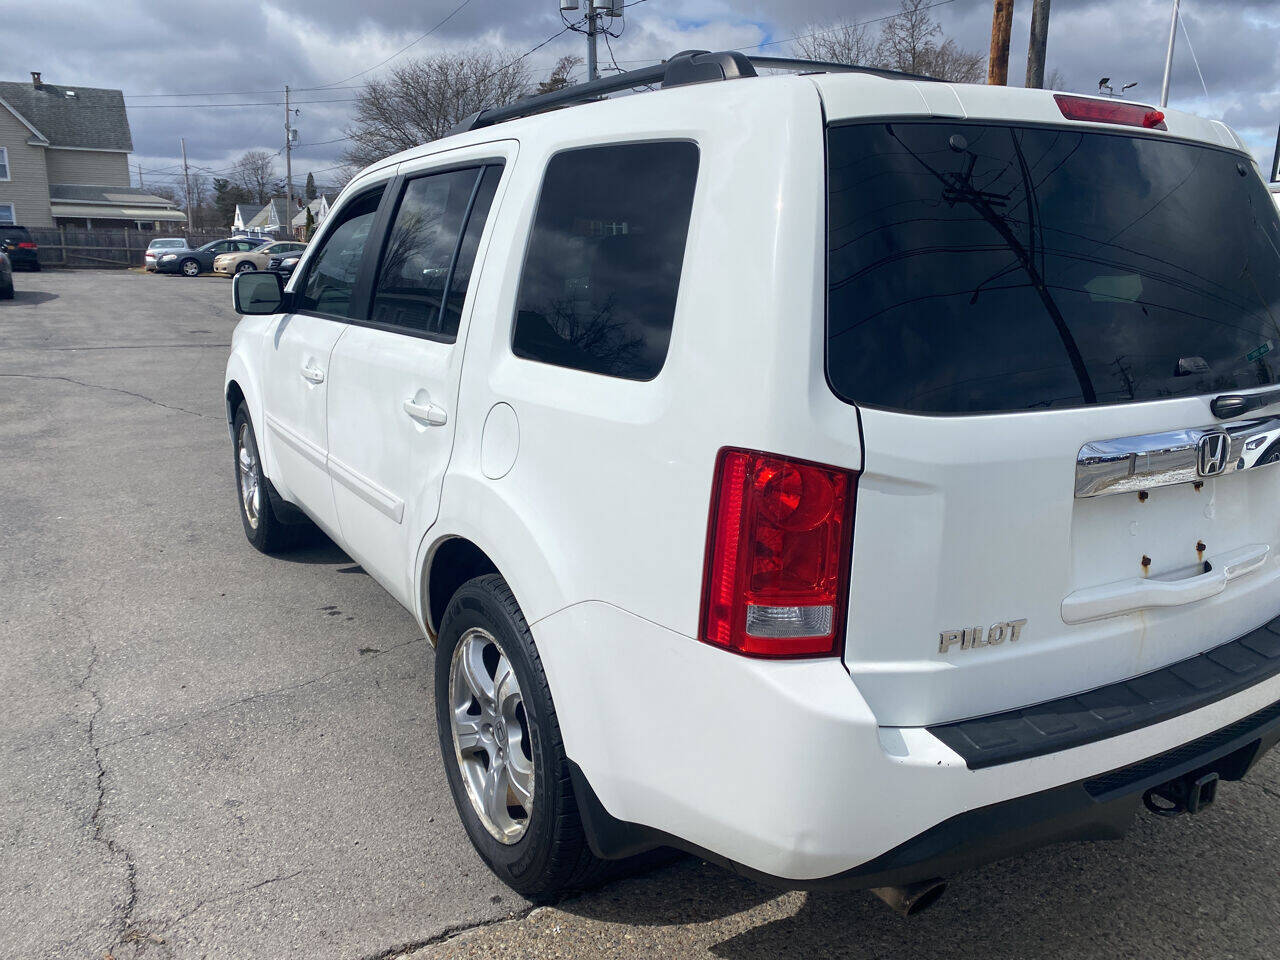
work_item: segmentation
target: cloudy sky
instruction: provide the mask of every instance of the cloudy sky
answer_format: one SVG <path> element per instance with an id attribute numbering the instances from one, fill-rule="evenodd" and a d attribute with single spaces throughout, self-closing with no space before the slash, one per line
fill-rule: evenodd
<path id="1" fill-rule="evenodd" d="M 476 46 L 509 50 L 513 58 L 552 38 L 527 57 L 534 76 L 544 76 L 559 55 L 584 52 L 585 37 L 562 31 L 556 0 L 315 0 L 287 2 L 162 0 L 0 0 L 4 39 L 0 79 L 25 80 L 33 69 L 53 83 L 121 88 L 126 94 L 137 162 L 148 185 L 180 179 L 179 137 L 185 137 L 191 164 L 209 173 L 223 172 L 246 149 L 279 150 L 283 141 L 282 87 L 287 82 L 296 92 L 300 146 L 293 155 L 296 179 L 314 170 L 320 183 L 340 160 L 351 104 L 361 82 L 384 72 L 381 62 Z M 1280 5 L 1274 0 L 1184 0 L 1170 105 L 1228 121 L 1246 140 L 1266 170 L 1270 163 L 1280 112 Z M 624 69 L 688 48 L 748 49 L 790 54 L 789 40 L 829 21 L 870 21 L 896 11 L 895 0 L 642 0 L 628 7 L 624 33 L 612 43 L 612 55 Z M 1158 99 L 1170 13 L 1170 0 L 1054 0 L 1049 37 L 1048 69 L 1061 71 L 1067 89 L 1092 93 L 1100 76 L 1139 83 L 1130 97 L 1153 104 Z M 991 0 L 944 0 L 932 10 L 948 35 L 967 48 L 986 51 L 990 30 Z M 1010 78 L 1019 83 L 1024 73 L 1031 0 L 1016 0 Z"/>

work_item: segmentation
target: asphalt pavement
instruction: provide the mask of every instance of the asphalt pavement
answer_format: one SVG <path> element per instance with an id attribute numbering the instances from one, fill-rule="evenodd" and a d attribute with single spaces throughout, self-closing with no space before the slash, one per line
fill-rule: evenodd
<path id="1" fill-rule="evenodd" d="M 1063 846 L 962 875 L 934 909 L 905 922 L 866 894 L 779 893 L 687 858 L 537 911 L 493 878 L 471 849 L 456 819 L 434 738 L 430 650 L 412 618 L 336 547 L 326 542 L 281 559 L 259 556 L 244 541 L 236 510 L 220 383 L 234 318 L 228 280 L 103 271 L 50 271 L 16 276 L 17 300 L 0 303 L 0 822 L 0 958 L 177 958 L 595 957 L 1104 958 L 1274 958 L 1280 952 L 1280 759 L 1273 755 L 1199 817 L 1165 821 L 1143 814 L 1124 841 Z"/>

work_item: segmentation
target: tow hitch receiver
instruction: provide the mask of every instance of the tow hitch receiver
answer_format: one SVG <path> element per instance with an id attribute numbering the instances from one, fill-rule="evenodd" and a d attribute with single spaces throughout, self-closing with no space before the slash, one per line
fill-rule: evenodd
<path id="1" fill-rule="evenodd" d="M 1211 805 L 1215 800 L 1220 778 L 1217 772 L 1193 773 L 1148 790 L 1143 797 L 1143 801 L 1148 810 L 1160 816 L 1174 817 L 1184 813 L 1195 814 Z"/>

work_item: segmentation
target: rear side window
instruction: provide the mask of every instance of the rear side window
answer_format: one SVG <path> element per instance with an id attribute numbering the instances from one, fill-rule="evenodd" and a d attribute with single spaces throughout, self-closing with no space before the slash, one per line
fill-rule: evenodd
<path id="1" fill-rule="evenodd" d="M 513 338 L 513 353 L 523 358 L 621 378 L 649 381 L 660 372 L 668 351 L 699 160 L 695 144 L 672 141 L 593 147 L 559 153 L 550 160 L 544 179 L 521 278 Z"/>
<path id="2" fill-rule="evenodd" d="M 340 317 L 354 317 L 352 298 L 367 241 L 382 194 L 380 189 L 359 197 L 346 205 L 337 213 L 335 226 L 327 233 L 317 254 L 311 261 L 306 278 L 298 290 L 296 309 Z"/>
<path id="3" fill-rule="evenodd" d="M 850 124 L 829 130 L 829 255 L 828 378 L 837 394 L 848 401 L 913 412 L 976 413 L 1123 403 L 1245 389 L 1280 382 L 1280 228 L 1274 204 L 1248 159 L 1226 150 L 1160 138 L 1038 127 L 936 122 Z"/>
<path id="4" fill-rule="evenodd" d="M 501 167 L 479 168 L 474 167 L 418 177 L 406 184 L 382 258 L 372 315 L 373 321 L 452 342 L 456 337 L 460 311 L 478 241 L 493 195 L 492 185 L 484 197 L 479 189 L 485 182 L 495 186 Z"/>

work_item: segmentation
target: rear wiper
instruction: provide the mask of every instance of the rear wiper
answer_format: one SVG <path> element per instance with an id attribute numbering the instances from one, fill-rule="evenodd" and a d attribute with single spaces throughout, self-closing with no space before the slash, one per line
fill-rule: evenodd
<path id="1" fill-rule="evenodd" d="M 1212 400 L 1210 405 L 1212 413 L 1219 419 L 1231 419 L 1242 415 L 1248 412 L 1268 405 L 1280 399 L 1280 387 L 1250 395 L 1231 394 L 1219 396 Z"/>

